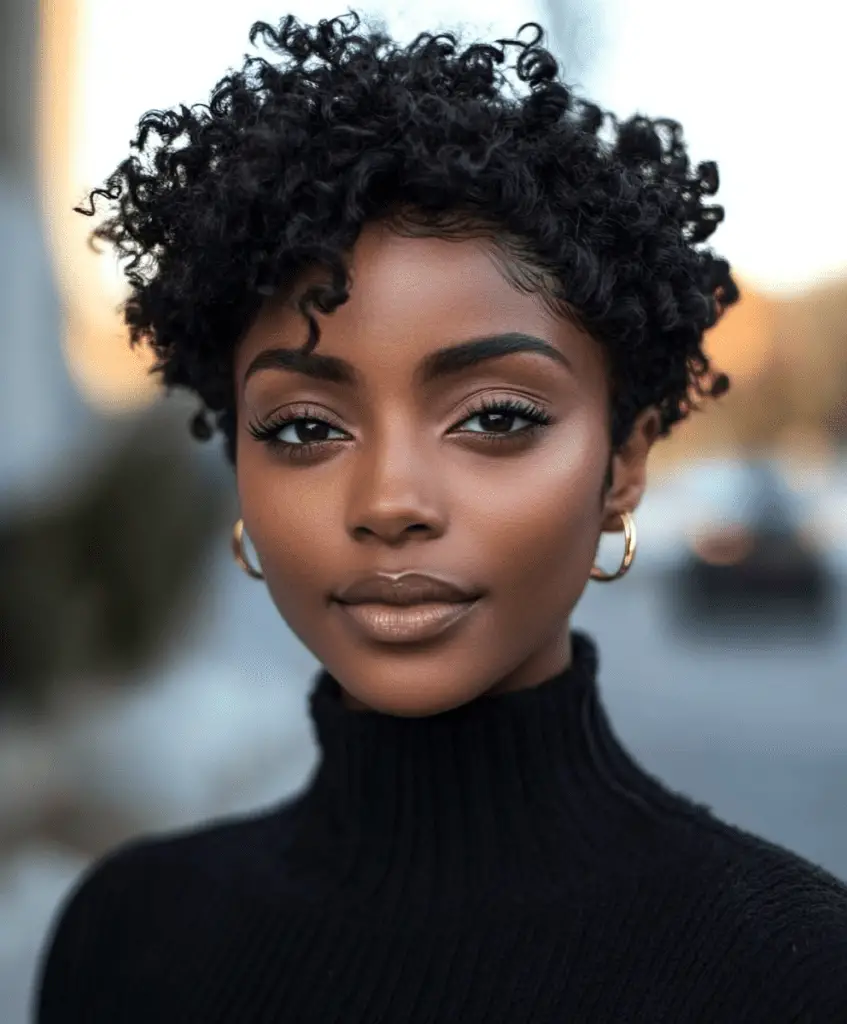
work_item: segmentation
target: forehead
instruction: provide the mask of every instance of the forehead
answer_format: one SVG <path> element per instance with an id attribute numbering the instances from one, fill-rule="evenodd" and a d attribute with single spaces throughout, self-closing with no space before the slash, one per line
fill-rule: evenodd
<path id="1" fill-rule="evenodd" d="M 485 239 L 450 240 L 434 237 L 410 237 L 398 234 L 383 224 L 366 225 L 348 262 L 351 284 L 349 299 L 328 316 L 318 316 L 320 331 L 318 351 L 343 357 L 366 373 L 393 368 L 402 371 L 417 363 L 424 354 L 451 341 L 498 332 L 517 331 L 537 334 L 555 344 L 563 332 L 563 322 L 554 316 L 539 296 L 519 290 L 504 273 L 501 260 L 493 243 Z M 301 279 L 291 298 L 265 306 L 236 352 L 236 375 L 239 379 L 255 356 L 268 347 L 300 348 L 307 338 L 307 326 L 295 303 L 304 287 L 322 280 L 320 272 L 312 272 Z"/>

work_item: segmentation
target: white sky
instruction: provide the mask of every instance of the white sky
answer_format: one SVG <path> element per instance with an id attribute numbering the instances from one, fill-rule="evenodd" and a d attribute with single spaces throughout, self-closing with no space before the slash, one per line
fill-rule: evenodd
<path id="1" fill-rule="evenodd" d="M 796 288 L 847 270 L 847 200 L 842 182 L 847 166 L 847 132 L 842 125 L 847 96 L 844 47 L 847 8 L 830 0 L 806 0 L 793 10 L 760 0 L 710 0 L 708 5 L 685 0 L 599 0 L 598 57 L 579 89 L 622 116 L 638 111 L 682 121 L 694 160 L 718 160 L 727 219 L 714 236 L 715 249 L 728 257 L 746 281 L 768 289 Z M 205 101 L 214 83 L 248 51 L 247 31 L 257 17 L 275 23 L 287 11 L 313 20 L 343 12 L 347 3 L 295 0 L 144 0 L 80 0 L 84 13 L 82 33 L 84 75 L 75 174 L 84 187 L 99 183 L 126 154 L 138 117 L 148 109 Z M 368 12 L 381 11 L 401 38 L 459 21 L 487 33 L 513 34 L 522 21 L 543 17 L 543 0 L 429 0 L 417 3 L 381 1 L 377 4 L 350 4 Z"/>

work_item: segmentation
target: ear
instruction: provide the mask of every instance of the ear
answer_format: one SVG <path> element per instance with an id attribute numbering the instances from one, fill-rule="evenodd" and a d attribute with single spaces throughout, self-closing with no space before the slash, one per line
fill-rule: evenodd
<path id="1" fill-rule="evenodd" d="M 646 472 L 649 453 L 659 435 L 660 425 L 660 415 L 657 409 L 651 407 L 639 415 L 626 442 L 613 456 L 611 470 L 611 482 L 604 496 L 602 531 L 607 532 L 620 532 L 622 528 L 621 513 L 626 511 L 633 513 L 640 503 L 645 490 L 647 477 Z"/>

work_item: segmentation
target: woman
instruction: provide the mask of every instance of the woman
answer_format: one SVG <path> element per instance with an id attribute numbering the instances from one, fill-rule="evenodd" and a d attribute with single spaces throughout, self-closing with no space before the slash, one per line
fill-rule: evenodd
<path id="1" fill-rule="evenodd" d="M 300 796 L 270 811 L 123 846 L 92 868 L 63 909 L 43 971 L 40 1022 L 84 1022 L 589 1022 L 847 1022 L 847 891 L 830 875 L 784 850 L 727 825 L 646 773 L 617 740 L 600 700 L 595 647 L 568 622 L 588 580 L 621 577 L 636 554 L 634 522 L 651 447 L 700 401 L 727 388 L 703 351 L 704 333 L 738 294 L 726 263 L 703 245 L 722 218 L 715 164 L 690 165 L 678 124 L 635 117 L 621 124 L 562 85 L 536 25 L 489 45 L 462 46 L 452 35 L 424 36 L 404 47 L 349 16 L 309 27 L 292 19 L 251 29 L 276 53 L 222 79 L 207 105 L 145 115 L 135 149 L 97 195 L 111 201 L 111 214 L 94 232 L 127 259 L 131 338 L 153 344 L 164 385 L 191 389 L 203 403 L 194 432 L 221 431 L 234 466 L 243 517 L 233 531 L 236 560 L 266 585 L 283 619 L 323 664 L 310 703 L 322 759 Z M 601 532 L 623 532 L 623 561 L 611 574 L 593 566 Z"/>

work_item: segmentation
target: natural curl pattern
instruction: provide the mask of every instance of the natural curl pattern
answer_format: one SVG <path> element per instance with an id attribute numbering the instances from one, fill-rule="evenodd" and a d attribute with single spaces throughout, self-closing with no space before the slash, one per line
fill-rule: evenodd
<path id="1" fill-rule="evenodd" d="M 111 214 L 91 235 L 114 245 L 131 288 L 124 310 L 132 344 L 149 342 L 165 386 L 191 389 L 203 402 L 193 426 L 196 437 L 212 436 L 207 409 L 226 438 L 228 458 L 235 461 L 233 350 L 268 296 L 289 289 L 307 267 L 324 266 L 327 283 L 312 287 L 300 301 L 311 349 L 320 335 L 314 313 L 329 314 L 348 297 L 347 258 L 365 222 L 383 218 L 403 231 L 451 236 L 481 233 L 494 241 L 515 286 L 536 291 L 556 309 L 580 322 L 606 349 L 613 394 L 611 421 L 613 447 L 621 446 L 641 410 L 657 406 L 663 435 L 704 397 L 725 392 L 729 379 L 713 371 L 703 348 L 704 333 L 739 296 L 728 263 L 703 245 L 723 218 L 723 207 L 705 202 L 718 191 L 718 170 L 712 161 L 691 167 L 679 123 L 636 116 L 621 122 L 560 83 L 557 62 L 543 46 L 544 32 L 534 23 L 521 28 L 534 37 L 463 46 L 454 34 L 423 34 L 404 47 L 354 13 L 310 26 L 286 16 L 277 28 L 258 21 L 249 32 L 275 55 L 274 61 L 252 56 L 216 85 L 209 104 L 148 113 L 141 119 L 130 155 L 78 212 L 94 215 L 97 196 L 110 200 Z"/>

